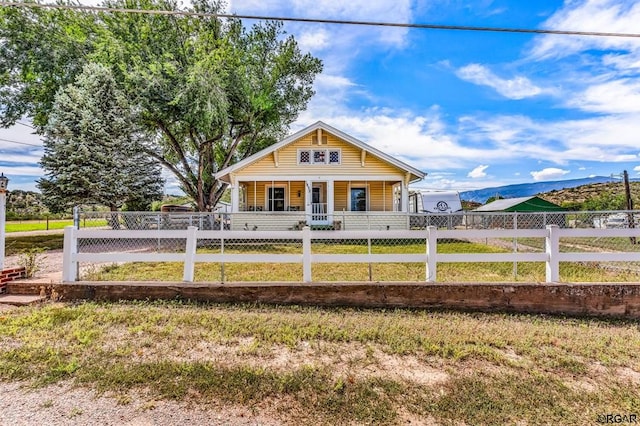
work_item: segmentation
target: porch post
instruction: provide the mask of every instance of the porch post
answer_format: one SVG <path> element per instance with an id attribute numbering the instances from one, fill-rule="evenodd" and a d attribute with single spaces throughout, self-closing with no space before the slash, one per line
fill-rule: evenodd
<path id="1" fill-rule="evenodd" d="M 239 193 L 239 182 L 235 179 L 232 180 L 231 193 L 231 197 L 232 213 L 238 212 L 239 210 L 239 204 L 240 200 Z"/>
<path id="2" fill-rule="evenodd" d="M 312 224 L 311 223 L 312 215 L 312 181 L 306 179 L 305 184 L 305 219 L 308 225 Z"/>
<path id="3" fill-rule="evenodd" d="M 326 182 L 327 209 L 327 218 L 330 225 L 333 223 L 334 203 L 334 180 L 332 179 Z"/>
<path id="4" fill-rule="evenodd" d="M 407 212 L 408 210 L 408 190 L 407 185 L 404 180 L 401 183 L 401 200 L 399 208 L 399 211 L 403 212 Z"/>

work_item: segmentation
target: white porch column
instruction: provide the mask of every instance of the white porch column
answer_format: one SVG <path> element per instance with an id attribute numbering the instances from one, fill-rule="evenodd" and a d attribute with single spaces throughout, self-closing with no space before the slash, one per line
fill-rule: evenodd
<path id="1" fill-rule="evenodd" d="M 239 183 L 234 177 L 231 181 L 231 195 L 232 213 L 238 212 L 239 210 L 239 204 L 240 200 L 239 193 Z"/>
<path id="2" fill-rule="evenodd" d="M 402 180 L 401 187 L 401 200 L 399 208 L 399 211 L 403 212 L 407 212 L 408 210 L 408 189 L 407 184 L 403 181 Z"/>
<path id="3" fill-rule="evenodd" d="M 312 217 L 312 180 L 306 180 L 305 183 L 305 212 L 307 224 L 310 225 Z"/>
<path id="4" fill-rule="evenodd" d="M 334 205 L 334 180 L 329 180 L 326 182 L 327 208 L 327 217 L 330 225 L 333 221 Z"/>

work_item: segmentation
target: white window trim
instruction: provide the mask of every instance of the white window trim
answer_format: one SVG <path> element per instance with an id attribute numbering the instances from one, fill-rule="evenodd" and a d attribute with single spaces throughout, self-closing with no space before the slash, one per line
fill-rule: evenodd
<path id="1" fill-rule="evenodd" d="M 341 164 L 342 160 L 342 154 L 340 148 L 310 148 L 306 149 L 297 149 L 297 165 L 325 165 L 336 166 Z M 325 162 L 314 162 L 314 151 L 325 151 Z M 309 152 L 309 163 L 304 163 L 300 162 L 300 153 L 304 151 Z M 339 157 L 339 161 L 334 163 L 330 162 L 330 152 L 337 151 Z"/>
<path id="2" fill-rule="evenodd" d="M 342 160 L 342 154 L 340 149 L 327 149 L 327 160 L 328 160 L 327 164 L 330 165 L 340 165 Z M 336 163 L 332 163 L 330 160 L 330 154 L 333 150 L 334 151 L 338 152 L 338 162 Z"/>
<path id="3" fill-rule="evenodd" d="M 288 184 L 273 184 L 269 183 L 265 185 L 265 201 L 264 206 L 266 207 L 263 211 L 270 212 L 278 212 L 269 210 L 270 205 L 269 200 L 269 188 L 284 188 L 284 204 L 285 212 L 289 203 Z"/>
<path id="4" fill-rule="evenodd" d="M 348 185 L 348 205 L 349 211 L 366 212 L 370 212 L 370 189 L 368 183 L 362 184 L 357 183 Z M 352 195 L 351 193 L 352 189 L 365 189 L 365 202 L 366 206 L 364 211 L 352 210 L 352 201 L 351 199 Z"/>
<path id="5" fill-rule="evenodd" d="M 313 164 L 312 154 L 311 153 L 311 149 L 298 149 L 297 152 L 297 164 L 300 165 L 309 165 Z M 301 152 L 303 152 L 305 151 L 309 153 L 309 161 L 307 164 L 306 162 L 304 163 L 300 161 Z"/>

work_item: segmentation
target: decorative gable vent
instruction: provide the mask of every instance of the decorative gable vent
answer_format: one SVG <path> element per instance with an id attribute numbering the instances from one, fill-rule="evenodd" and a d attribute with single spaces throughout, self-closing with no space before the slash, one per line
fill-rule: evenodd
<path id="1" fill-rule="evenodd" d="M 313 135 L 312 138 L 312 144 L 317 145 L 326 145 L 328 142 L 327 136 L 322 136 L 320 140 L 320 143 L 318 143 L 318 139 L 317 135 Z"/>

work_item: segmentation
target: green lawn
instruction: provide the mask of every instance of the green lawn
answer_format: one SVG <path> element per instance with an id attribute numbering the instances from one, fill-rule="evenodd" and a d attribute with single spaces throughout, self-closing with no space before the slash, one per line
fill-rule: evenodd
<path id="1" fill-rule="evenodd" d="M 6 233 L 17 232 L 22 232 L 61 229 L 67 226 L 73 226 L 73 219 L 64 219 L 60 220 L 48 220 L 48 224 L 46 220 L 15 221 L 6 221 Z"/>
<path id="2" fill-rule="evenodd" d="M 73 219 L 65 219 L 57 220 L 43 220 L 19 221 L 6 221 L 6 233 L 51 230 L 63 229 L 68 226 L 73 226 Z M 81 227 L 97 227 L 106 226 L 107 224 L 106 219 L 100 219 L 98 220 L 92 220 L 88 223 L 83 223 Z"/>
<path id="3" fill-rule="evenodd" d="M 50 304 L 42 307 L 28 307 L 0 313 L 0 381 L 23 382 L 37 386 L 65 381 L 104 392 L 126 405 L 134 398 L 147 400 L 170 399 L 208 407 L 233 406 L 253 410 L 284 424 L 447 424 L 486 425 L 597 424 L 598 415 L 640 413 L 640 333 L 637 322 L 558 318 L 539 315 L 519 315 L 437 312 L 421 310 L 376 310 L 248 305 L 199 305 L 180 302 Z"/>
<path id="4" fill-rule="evenodd" d="M 45 251 L 50 250 L 61 250 L 63 247 L 63 234 L 58 234 L 38 235 L 22 236 L 16 237 L 16 236 L 7 235 L 5 244 L 6 250 L 6 255 L 11 255 L 20 254 L 32 250 L 41 250 Z"/>

